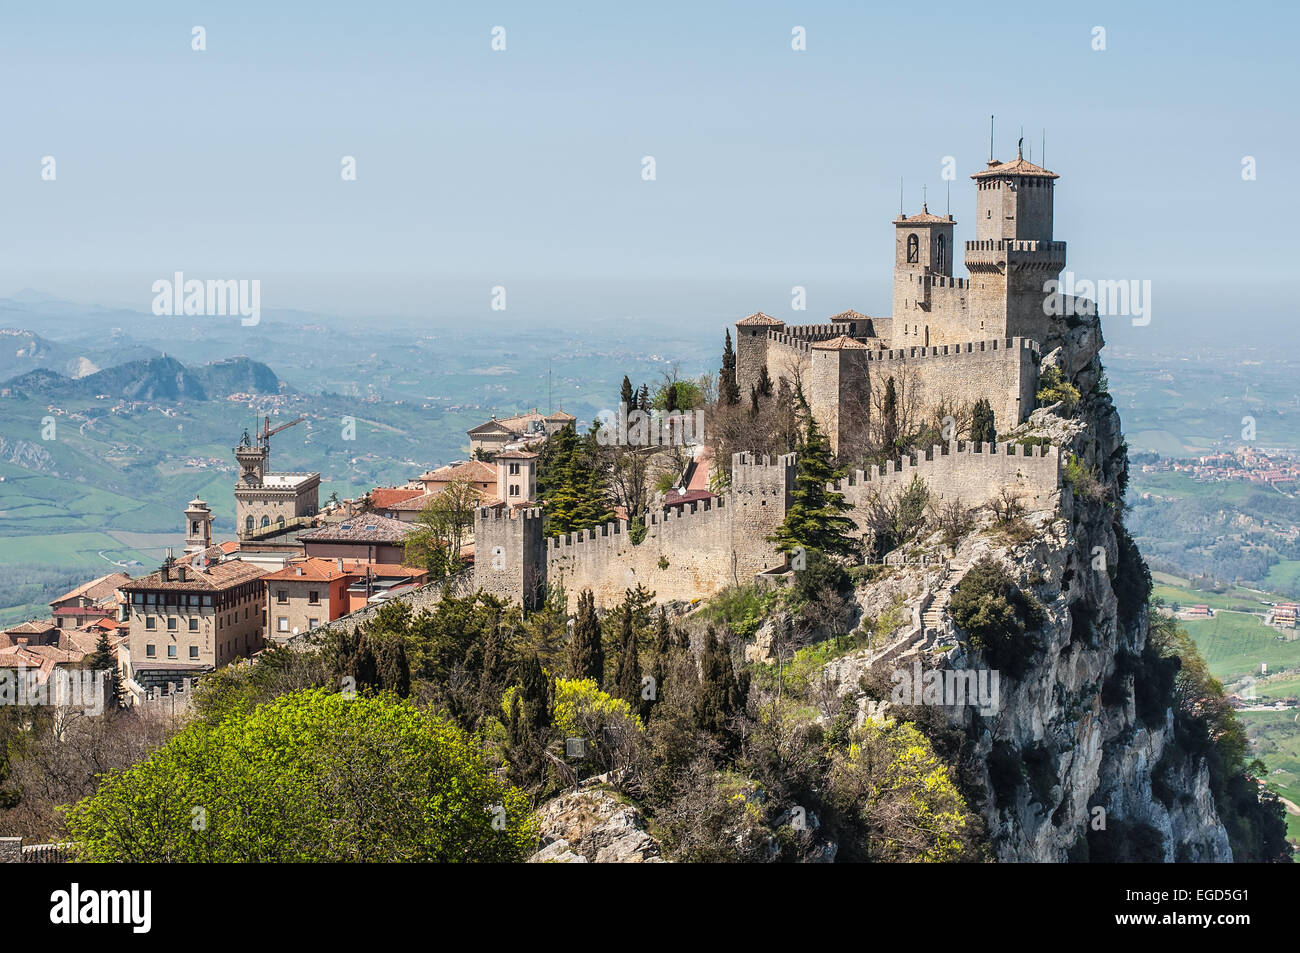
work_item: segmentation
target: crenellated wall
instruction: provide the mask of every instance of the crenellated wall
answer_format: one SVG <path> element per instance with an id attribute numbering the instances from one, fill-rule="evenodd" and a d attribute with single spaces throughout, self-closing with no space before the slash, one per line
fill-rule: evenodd
<path id="1" fill-rule="evenodd" d="M 1055 506 L 1060 484 L 1060 450 L 1056 447 L 1027 446 L 1016 444 L 960 444 L 955 439 L 945 446 L 935 445 L 925 456 L 913 460 L 905 456 L 897 466 L 891 460 L 883 470 L 873 466 L 869 472 L 858 470 L 831 486 L 855 507 L 850 514 L 861 532 L 865 530 L 864 509 L 874 496 L 895 494 L 911 483 L 914 477 L 920 477 L 934 497 L 944 501 L 957 500 L 971 507 L 981 506 L 998 497 L 1004 488 L 1011 488 L 1030 511 Z"/>
<path id="2" fill-rule="evenodd" d="M 583 588 L 592 588 L 597 606 L 608 607 L 622 601 L 625 590 L 640 584 L 655 592 L 657 600 L 687 600 L 712 594 L 730 584 L 748 582 L 757 573 L 781 565 L 782 559 L 766 539 L 784 520 L 788 495 L 794 481 L 795 459 L 793 454 L 772 459 L 744 453 L 733 455 L 732 485 L 723 496 L 645 515 L 646 535 L 640 544 L 632 544 L 627 521 L 612 522 L 591 530 L 543 540 L 540 519 L 509 518 L 489 507 L 475 512 L 476 553 L 475 587 L 519 600 L 526 579 L 538 579 L 537 571 L 514 563 L 533 554 L 541 577 L 547 584 L 562 584 L 571 597 Z"/>

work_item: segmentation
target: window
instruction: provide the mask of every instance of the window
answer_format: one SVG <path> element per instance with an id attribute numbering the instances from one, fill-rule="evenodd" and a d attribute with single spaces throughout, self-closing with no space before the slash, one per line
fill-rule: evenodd
<path id="1" fill-rule="evenodd" d="M 987 219 L 991 219 L 991 209 L 987 210 L 986 211 L 986 217 Z"/>
<path id="2" fill-rule="evenodd" d="M 908 236 L 907 245 L 907 263 L 919 263 L 919 241 L 917 236 L 914 234 Z"/>
<path id="3" fill-rule="evenodd" d="M 167 646 L 167 655 L 169 659 L 173 659 L 177 658 L 177 646 L 173 644 Z"/>
<path id="4" fill-rule="evenodd" d="M 308 593 L 308 603 L 311 605 L 319 605 L 319 592 L 315 590 L 310 590 Z"/>
<path id="5" fill-rule="evenodd" d="M 140 605 L 144 604 L 144 593 L 132 593 L 132 603 L 136 605 Z"/>
<path id="6" fill-rule="evenodd" d="M 155 617 L 150 616 L 145 618 L 146 630 L 155 630 L 157 621 Z"/>
<path id="7" fill-rule="evenodd" d="M 289 622 L 288 617 L 278 617 L 277 624 L 277 630 L 280 632 L 289 632 Z"/>
<path id="8" fill-rule="evenodd" d="M 188 627 L 189 631 L 193 632 L 198 631 L 198 618 L 190 618 L 188 621 Z"/>
<path id="9" fill-rule="evenodd" d="M 308 620 L 308 628 L 313 629 L 319 625 L 319 620 L 314 618 Z"/>
<path id="10" fill-rule="evenodd" d="M 936 239 L 936 269 L 942 271 L 945 266 L 945 239 L 943 235 L 938 235 Z"/>
<path id="11" fill-rule="evenodd" d="M 152 658 L 156 656 L 156 648 L 155 644 L 146 644 L 146 657 Z"/>
<path id="12" fill-rule="evenodd" d="M 203 595 L 201 602 L 203 607 L 212 607 L 213 604 L 211 595 Z"/>
<path id="13" fill-rule="evenodd" d="M 517 475 L 519 472 L 519 463 L 510 463 L 509 466 L 509 471 L 508 471 L 510 475 Z"/>
<path id="14" fill-rule="evenodd" d="M 157 597 L 155 593 L 148 593 L 145 600 L 147 605 L 155 605 L 157 602 Z"/>
<path id="15" fill-rule="evenodd" d="M 199 598 L 198 594 L 190 594 L 187 601 L 189 606 L 196 607 L 199 605 Z"/>
<path id="16" fill-rule="evenodd" d="M 199 656 L 199 649 L 197 645 L 193 645 L 189 647 L 189 657 L 192 659 L 197 659 Z"/>
<path id="17" fill-rule="evenodd" d="M 192 535 L 198 535 L 199 531 L 199 521 L 192 521 Z"/>
<path id="18" fill-rule="evenodd" d="M 167 620 L 167 629 L 170 631 L 177 631 L 179 619 L 175 617 L 169 617 Z"/>
<path id="19" fill-rule="evenodd" d="M 255 522 L 254 517 L 250 515 L 246 519 L 245 524 L 245 528 L 246 532 L 250 533 L 254 530 L 255 526 Z"/>
<path id="20" fill-rule="evenodd" d="M 284 589 L 279 589 L 277 592 L 277 604 L 288 604 L 288 591 Z"/>
<path id="21" fill-rule="evenodd" d="M 511 484 L 509 491 L 509 495 L 512 497 L 519 496 L 519 486 L 515 484 Z"/>
<path id="22" fill-rule="evenodd" d="M 264 515 L 260 523 L 261 527 L 268 527 L 270 524 L 270 520 L 269 516 Z"/>

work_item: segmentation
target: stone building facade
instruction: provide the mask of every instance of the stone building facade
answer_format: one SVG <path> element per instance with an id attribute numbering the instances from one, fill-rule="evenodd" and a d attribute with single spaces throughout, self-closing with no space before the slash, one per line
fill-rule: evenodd
<path id="1" fill-rule="evenodd" d="M 260 532 L 288 524 L 295 519 L 312 517 L 318 513 L 320 477 L 318 473 L 268 472 L 269 447 L 263 440 L 251 441 L 246 431 L 242 440 L 234 450 L 239 472 L 234 490 L 236 506 L 236 530 L 241 539 L 251 538 Z"/>

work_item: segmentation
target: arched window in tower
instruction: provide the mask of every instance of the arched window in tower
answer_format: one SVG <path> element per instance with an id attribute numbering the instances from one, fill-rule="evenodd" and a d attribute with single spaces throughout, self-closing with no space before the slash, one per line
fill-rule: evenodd
<path id="1" fill-rule="evenodd" d="M 264 528 L 270 525 L 270 521 L 269 516 L 263 515 L 260 526 Z"/>
<path id="2" fill-rule="evenodd" d="M 907 263 L 919 263 L 919 241 L 917 235 L 909 235 L 907 242 Z"/>
<path id="3" fill-rule="evenodd" d="M 192 535 L 199 535 L 199 521 L 192 521 L 192 529 L 191 531 Z"/>
<path id="4" fill-rule="evenodd" d="M 945 265 L 945 239 L 943 235 L 938 235 L 936 239 L 936 269 L 943 272 Z"/>
<path id="5" fill-rule="evenodd" d="M 254 517 L 250 515 L 246 519 L 245 526 L 246 532 L 250 533 L 255 529 L 255 524 Z"/>

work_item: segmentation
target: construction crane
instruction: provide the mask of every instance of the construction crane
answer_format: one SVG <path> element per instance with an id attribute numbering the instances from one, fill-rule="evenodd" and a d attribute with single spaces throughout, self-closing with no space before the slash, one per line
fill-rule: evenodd
<path id="1" fill-rule="evenodd" d="M 259 447 L 263 447 L 269 449 L 269 437 L 296 425 L 307 419 L 306 414 L 296 419 L 272 429 L 270 427 L 270 416 L 264 417 L 264 425 L 262 433 L 258 435 L 258 441 Z"/>

